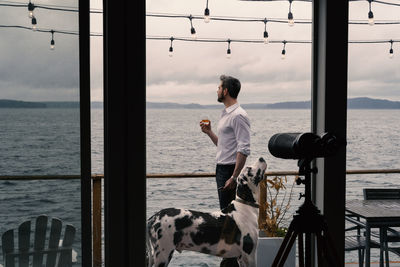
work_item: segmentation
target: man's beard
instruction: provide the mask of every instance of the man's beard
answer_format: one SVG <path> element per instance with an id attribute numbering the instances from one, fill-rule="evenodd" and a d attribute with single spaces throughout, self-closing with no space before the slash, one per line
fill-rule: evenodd
<path id="1" fill-rule="evenodd" d="M 222 103 L 225 98 L 225 97 L 223 94 L 222 96 L 218 96 L 217 101 L 221 103 Z"/>

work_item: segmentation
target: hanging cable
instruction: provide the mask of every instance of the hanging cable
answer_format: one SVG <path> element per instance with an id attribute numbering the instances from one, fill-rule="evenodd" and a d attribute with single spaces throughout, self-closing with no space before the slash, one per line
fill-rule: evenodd
<path id="1" fill-rule="evenodd" d="M 55 49 L 54 32 L 54 30 L 51 30 L 52 39 L 51 40 L 50 45 L 50 49 L 53 50 Z"/>
<path id="2" fill-rule="evenodd" d="M 269 43 L 268 34 L 267 30 L 266 29 L 267 20 L 265 17 L 264 22 L 265 25 L 263 37 L 264 41 L 264 44 L 268 44 Z"/>
<path id="3" fill-rule="evenodd" d="M 206 2 L 206 7 L 204 13 L 204 21 L 205 23 L 209 23 L 210 21 L 210 12 L 208 6 L 208 0 Z"/>
<path id="4" fill-rule="evenodd" d="M 393 40 L 390 40 L 390 44 L 389 57 L 390 58 L 392 59 L 394 55 L 393 52 Z"/>
<path id="5" fill-rule="evenodd" d="M 294 20 L 293 15 L 291 9 L 292 5 L 292 1 L 294 0 L 288 0 L 289 2 L 289 6 L 288 21 L 288 25 L 290 26 L 294 26 Z"/>
<path id="6" fill-rule="evenodd" d="M 369 7 L 368 18 L 368 22 L 370 26 L 373 26 L 374 24 L 374 17 L 373 13 L 371 9 L 371 4 L 373 0 L 367 0 L 369 3 Z"/>
<path id="7" fill-rule="evenodd" d="M 286 48 L 285 50 L 287 41 L 284 40 L 282 43 L 283 43 L 283 49 L 281 53 L 281 58 L 282 60 L 286 58 Z"/>
<path id="8" fill-rule="evenodd" d="M 264 22 L 264 18 L 240 17 L 216 16 L 212 16 L 214 17 L 210 17 L 210 20 L 220 21 L 239 22 Z M 146 16 L 150 17 L 165 18 L 183 18 L 188 19 L 189 15 L 178 14 L 166 13 L 158 13 L 146 12 Z M 384 20 L 378 21 L 374 20 L 374 25 L 394 25 L 400 24 L 400 20 Z M 287 24 L 288 20 L 285 18 L 269 18 L 268 21 L 270 23 L 282 23 Z M 364 20 L 350 20 L 348 25 L 369 25 L 369 23 Z M 308 19 L 296 19 L 296 24 L 312 24 L 312 21 Z M 204 20 L 204 16 L 192 15 L 193 20 L 199 19 L 200 20 Z M 376 0 L 373 1 L 376 2 Z"/>
<path id="9" fill-rule="evenodd" d="M 173 42 L 174 38 L 172 37 L 170 37 L 170 42 L 171 40 L 169 51 L 169 57 L 173 57 Z"/>
<path id="10" fill-rule="evenodd" d="M 1 25 L 0 23 L 0 28 L 12 28 L 19 29 L 32 30 L 32 27 L 23 26 L 17 25 Z M 68 35 L 74 35 L 78 36 L 80 32 L 76 31 L 58 30 L 54 30 L 54 33 L 56 33 Z M 51 29 L 36 28 L 36 32 L 51 33 Z M 92 32 L 91 31 L 90 36 L 97 37 L 101 37 L 104 35 L 101 33 Z"/>
<path id="11" fill-rule="evenodd" d="M 228 42 L 228 47 L 226 56 L 229 58 L 231 57 L 231 50 L 230 45 L 232 42 L 243 43 L 256 43 L 261 44 L 265 42 L 263 40 L 241 39 L 227 39 L 229 40 L 218 38 L 204 38 L 195 40 L 191 38 L 178 37 L 172 38 L 173 37 L 153 36 L 146 36 L 146 40 L 171 40 L 171 48 L 172 46 L 172 41 L 202 42 L 207 43 L 217 43 Z M 389 40 L 349 40 L 348 43 L 351 44 L 375 44 L 390 43 L 391 45 L 389 52 L 389 55 L 392 59 L 393 55 L 393 46 L 392 48 L 393 43 L 400 43 L 400 39 L 398 40 L 394 40 Z M 282 59 L 285 59 L 286 55 L 286 44 L 290 43 L 293 44 L 311 44 L 311 41 L 303 40 L 282 40 L 284 41 L 276 40 L 270 40 L 269 43 L 279 44 L 277 43 L 283 44 L 283 48 L 281 54 Z"/>
<path id="12" fill-rule="evenodd" d="M 191 26 L 191 35 L 193 39 L 196 39 L 197 38 L 195 28 L 193 26 L 192 20 L 193 18 L 191 14 L 189 17 L 189 18 Z"/>
<path id="13" fill-rule="evenodd" d="M 231 58 L 231 51 L 230 46 L 231 40 L 229 39 L 226 41 L 228 42 L 228 46 L 226 58 L 229 59 Z"/>

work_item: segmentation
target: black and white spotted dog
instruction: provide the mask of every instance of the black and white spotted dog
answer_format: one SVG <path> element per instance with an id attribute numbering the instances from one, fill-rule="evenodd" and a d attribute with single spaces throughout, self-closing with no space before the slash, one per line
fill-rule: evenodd
<path id="1" fill-rule="evenodd" d="M 255 259 L 255 252 L 257 244 L 258 230 L 258 213 L 259 183 L 264 179 L 264 175 L 267 165 L 264 159 L 260 158 L 253 166 L 244 168 L 237 180 L 236 198 L 222 211 L 218 211 L 210 213 L 183 209 L 169 208 L 161 210 L 148 219 L 148 225 L 147 256 L 149 262 L 149 266 L 162 267 L 166 267 L 169 263 L 176 249 L 179 253 L 183 250 L 187 250 L 210 254 L 226 258 L 238 258 L 238 262 L 240 266 L 248 266 L 252 267 L 256 266 Z"/>

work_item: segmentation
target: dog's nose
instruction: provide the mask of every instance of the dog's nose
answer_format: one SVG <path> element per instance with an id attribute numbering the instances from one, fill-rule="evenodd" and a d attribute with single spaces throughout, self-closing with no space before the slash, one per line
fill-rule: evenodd
<path id="1" fill-rule="evenodd" d="M 265 161 L 261 156 L 259 159 L 260 162 L 265 162 Z"/>

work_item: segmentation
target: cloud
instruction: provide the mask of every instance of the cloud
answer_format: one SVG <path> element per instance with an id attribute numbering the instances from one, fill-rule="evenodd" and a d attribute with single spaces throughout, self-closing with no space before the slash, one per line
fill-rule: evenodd
<path id="1" fill-rule="evenodd" d="M 226 74 L 239 78 L 243 85 L 242 102 L 265 102 L 299 100 L 310 99 L 311 81 L 312 44 L 286 44 L 286 60 L 281 60 L 282 43 L 259 44 L 231 42 L 232 59 L 226 59 L 227 42 L 209 43 L 173 41 L 174 53 L 172 59 L 168 55 L 170 40 L 161 41 L 147 40 L 146 55 L 146 67 L 147 97 L 149 101 L 171 101 L 185 103 L 195 102 L 208 104 L 215 102 L 215 91 L 219 81 L 219 75 Z M 28 30 L 0 28 L 2 35 L 0 59 L 0 98 L 13 97 L 23 100 L 41 99 L 54 100 L 72 99 L 72 91 L 79 90 L 79 40 L 77 36 L 55 34 L 56 49 L 51 52 L 49 48 L 51 35 L 47 33 L 33 32 Z M 400 99 L 398 90 L 400 83 L 400 43 L 393 43 L 394 59 L 388 59 L 389 43 L 382 44 L 349 44 L 348 64 L 349 95 L 383 97 L 391 99 Z M 219 0 L 209 2 L 210 16 L 218 16 L 264 18 L 287 18 L 288 1 L 253 1 Z M 213 21 L 207 24 L 200 20 L 193 20 L 193 25 L 196 29 L 198 38 L 242 39 L 263 40 L 264 22 L 239 22 Z M 186 19 L 171 19 L 146 17 L 146 34 L 170 37 L 190 37 L 190 21 Z M 202 15 L 204 11 L 206 1 L 167 0 L 152 0 L 146 2 L 147 12 Z M 39 28 L 67 30 L 78 30 L 78 14 L 74 13 L 34 9 Z M 92 100 L 102 101 L 103 96 L 103 53 L 102 38 L 91 37 L 91 74 Z M 349 40 L 388 40 L 398 38 L 398 25 L 349 25 Z M 311 40 L 313 27 L 309 24 L 297 24 L 293 27 L 268 21 L 267 28 L 271 40 Z M 10 8 L 2 7 L 0 10 L 1 24 L 31 26 L 26 8 Z M 388 6 L 373 2 L 372 7 L 376 20 L 398 20 L 398 7 Z M 349 3 L 350 19 L 363 21 L 367 21 L 368 1 L 354 1 Z M 308 2 L 293 1 L 292 10 L 296 22 L 305 19 L 310 20 L 312 16 L 312 5 Z M 92 31 L 102 32 L 102 15 L 92 15 L 91 20 Z M 65 5 L 65 2 L 44 0 L 40 4 Z M 101 8 L 102 0 L 91 1 L 95 8 Z M 78 6 L 77 1 L 68 2 L 68 6 Z"/>
<path id="2" fill-rule="evenodd" d="M 310 99 L 311 92 L 312 44 L 286 44 L 286 60 L 279 59 L 283 44 L 267 44 L 231 43 L 232 57 L 229 61 L 225 58 L 227 43 L 214 44 L 191 42 L 174 42 L 174 56 L 171 60 L 167 54 L 170 41 L 148 41 L 147 52 L 147 65 L 148 99 L 157 99 L 157 92 L 163 95 L 162 99 L 180 102 L 206 102 L 201 96 L 209 98 L 212 94 L 201 94 L 195 89 L 217 84 L 219 74 L 224 73 L 238 77 L 249 91 L 241 96 L 243 101 L 261 102 L 270 100 L 285 101 Z M 349 44 L 348 64 L 349 95 L 382 97 L 398 99 L 399 77 L 399 68 L 398 43 L 394 43 L 395 58 L 388 59 L 389 43 L 384 44 Z M 210 2 L 211 16 L 217 16 L 287 18 L 288 2 L 244 1 L 222 0 Z M 207 24 L 197 20 L 193 22 L 199 37 L 242 39 L 261 39 L 264 28 L 264 23 L 243 23 L 211 21 Z M 189 37 L 189 21 L 184 19 L 147 18 L 147 35 L 154 35 Z M 388 40 L 397 38 L 398 25 L 349 25 L 349 40 Z M 202 14 L 205 7 L 203 2 L 188 2 L 181 0 L 172 0 L 168 1 L 148 1 L 147 10 L 153 12 L 188 14 Z M 312 27 L 308 24 L 296 24 L 293 28 L 285 24 L 267 23 L 267 28 L 271 40 L 311 40 Z M 397 20 L 399 8 L 373 3 L 372 7 L 376 20 Z M 367 22 L 368 1 L 349 2 L 350 19 Z M 294 2 L 292 8 L 295 20 L 311 19 L 312 5 L 306 2 Z M 175 88 L 173 93 L 166 95 L 161 92 L 169 92 L 171 84 Z M 184 91 L 178 93 L 179 87 Z"/>
<path id="3" fill-rule="evenodd" d="M 50 50 L 50 46 L 51 34 L 23 29 L 9 28 L 0 28 L 2 36 L 0 59 L 0 98 L 12 98 L 24 100 L 78 100 L 79 84 L 79 37 L 75 35 L 64 35 L 57 33 L 54 34 L 55 46 L 55 51 Z M 36 8 L 34 14 L 37 20 L 37 27 L 41 29 L 71 30 L 78 31 L 78 13 L 63 12 Z M 2 7 L 0 11 L 1 25 L 18 25 L 31 27 L 31 21 L 28 17 L 28 12 L 27 8 Z M 65 2 L 41 1 L 43 5 L 49 4 L 54 5 L 66 5 Z M 71 6 L 78 3 L 67 3 Z"/>

